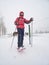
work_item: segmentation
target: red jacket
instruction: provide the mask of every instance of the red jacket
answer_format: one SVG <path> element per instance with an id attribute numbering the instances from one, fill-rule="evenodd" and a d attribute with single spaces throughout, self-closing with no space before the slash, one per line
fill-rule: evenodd
<path id="1" fill-rule="evenodd" d="M 22 17 L 17 17 L 14 23 L 15 24 L 17 28 L 22 28 L 20 29 L 24 28 L 24 23 L 28 23 L 26 24 L 30 23 L 30 20 L 28 20 Z"/>

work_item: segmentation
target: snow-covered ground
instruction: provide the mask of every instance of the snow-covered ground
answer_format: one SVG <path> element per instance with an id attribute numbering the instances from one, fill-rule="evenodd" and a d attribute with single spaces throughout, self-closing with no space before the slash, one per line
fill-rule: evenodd
<path id="1" fill-rule="evenodd" d="M 28 36 L 25 36 L 24 39 L 24 46 L 27 48 L 23 51 L 25 52 L 20 53 L 18 52 L 16 48 L 17 48 L 17 37 L 15 37 L 14 42 L 12 48 L 11 47 L 12 37 L 5 36 L 1 37 L 0 38 L 0 65 L 49 65 L 49 34 L 48 33 L 46 34 L 34 34 L 33 36 L 32 43 L 32 47 L 29 45 Z"/>

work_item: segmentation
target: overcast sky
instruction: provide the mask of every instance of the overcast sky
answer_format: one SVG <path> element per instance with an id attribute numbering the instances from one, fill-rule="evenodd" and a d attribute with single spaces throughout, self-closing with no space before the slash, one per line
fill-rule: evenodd
<path id="1" fill-rule="evenodd" d="M 0 0 L 0 17 L 3 16 L 5 24 L 6 24 L 6 28 L 7 27 L 9 32 L 13 31 L 15 27 L 14 24 L 14 20 L 15 20 L 18 15 L 19 17 L 19 12 L 22 11 L 24 11 L 25 15 L 24 17 L 28 19 L 31 17 L 33 17 L 35 21 L 41 20 L 43 18 L 49 17 L 49 0 Z"/>

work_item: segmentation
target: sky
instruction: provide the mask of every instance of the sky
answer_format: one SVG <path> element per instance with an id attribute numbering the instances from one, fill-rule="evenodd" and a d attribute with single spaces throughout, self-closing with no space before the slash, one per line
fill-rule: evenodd
<path id="1" fill-rule="evenodd" d="M 34 18 L 34 22 L 33 23 L 35 24 L 33 26 L 34 26 L 34 30 L 36 30 L 36 27 L 38 29 L 38 25 L 39 23 L 37 23 L 37 20 L 39 22 L 39 21 L 42 21 L 42 20 L 45 21 L 45 18 L 48 18 L 49 19 L 49 0 L 25 0 L 25 1 L 24 0 L 0 0 L 0 17 L 3 17 L 3 20 L 5 23 L 8 32 L 13 32 L 15 30 L 15 25 L 14 25 L 14 22 L 17 16 L 18 17 L 19 16 L 19 13 L 20 11 L 24 11 L 25 16 L 24 16 L 26 19 L 30 19 L 32 17 Z M 44 24 L 46 24 L 48 25 L 48 22 Z M 28 26 L 26 25 L 26 30 Z M 44 22 L 41 22 L 44 23 Z M 43 19 L 44 19 L 44 20 Z M 47 20 L 47 19 L 46 20 Z M 49 21 L 49 20 L 48 20 Z M 40 26 L 40 25 L 39 25 Z M 41 27 L 42 27 L 42 26 Z M 49 28 L 49 27 L 48 28 Z M 39 28 L 40 29 L 40 28 Z"/>

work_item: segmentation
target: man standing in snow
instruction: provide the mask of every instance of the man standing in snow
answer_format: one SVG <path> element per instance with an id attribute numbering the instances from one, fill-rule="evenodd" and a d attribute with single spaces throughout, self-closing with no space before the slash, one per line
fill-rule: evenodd
<path id="1" fill-rule="evenodd" d="M 25 19 L 24 16 L 24 12 L 22 10 L 19 14 L 19 17 L 17 17 L 14 23 L 16 26 L 18 33 L 18 50 L 23 48 L 23 41 L 24 33 L 24 29 L 25 27 L 24 28 L 24 23 L 28 24 L 29 23 L 34 20 L 32 19 L 34 18 L 30 18 L 30 20 Z"/>

